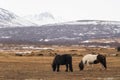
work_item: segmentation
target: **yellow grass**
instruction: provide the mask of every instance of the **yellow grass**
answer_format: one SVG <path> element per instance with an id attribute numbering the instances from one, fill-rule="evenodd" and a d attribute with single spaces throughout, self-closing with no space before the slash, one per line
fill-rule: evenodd
<path id="1" fill-rule="evenodd" d="M 9 56 L 11 57 L 0 57 L 0 80 L 10 80 L 8 79 L 15 80 L 62 80 L 60 79 L 65 80 L 97 80 L 99 77 L 102 80 L 109 78 L 113 78 L 113 80 L 119 80 L 120 78 L 120 57 L 107 57 L 107 63 L 108 69 L 106 70 L 101 70 L 101 66 L 100 64 L 94 65 L 94 69 L 91 70 L 91 66 L 87 67 L 86 66 L 84 71 L 79 71 L 79 69 L 78 65 L 81 59 L 81 57 L 73 57 L 73 66 L 74 72 L 65 72 L 65 66 L 61 66 L 60 69 L 62 71 L 58 72 L 52 72 L 51 65 L 53 58 L 54 57 L 13 57 Z"/>
<path id="2" fill-rule="evenodd" d="M 83 56 L 73 56 L 73 72 L 65 72 L 65 66 L 61 66 L 60 68 L 60 72 L 53 72 L 51 66 L 54 56 L 16 56 L 11 54 L 15 52 L 14 50 L 10 55 L 8 51 L 2 51 L 4 52 L 0 52 L 0 80 L 120 80 L 120 56 L 107 56 L 107 66 L 108 66 L 107 70 L 103 70 L 100 68 L 102 68 L 100 64 L 96 64 L 92 70 L 91 67 L 92 66 L 85 67 L 85 70 L 81 71 L 79 69 L 78 65 L 82 57 Z M 120 53 L 113 49 L 107 49 L 89 48 L 90 49 L 82 48 L 66 48 L 62 47 L 64 48 L 56 48 L 54 51 L 50 52 L 51 53 L 54 53 L 58 52 L 62 54 L 65 53 L 69 53 L 84 54 L 82 55 L 92 52 L 98 52 L 104 54 L 108 54 L 115 53 L 119 54 Z M 50 53 L 49 52 L 46 51 L 44 52 L 44 50 L 42 54 L 47 54 L 45 52 Z M 37 51 L 33 51 L 35 55 L 35 52 L 42 52 L 39 50 Z"/>

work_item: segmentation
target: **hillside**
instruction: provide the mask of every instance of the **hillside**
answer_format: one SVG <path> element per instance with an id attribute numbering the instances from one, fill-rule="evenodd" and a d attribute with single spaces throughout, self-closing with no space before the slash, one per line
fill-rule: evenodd
<path id="1" fill-rule="evenodd" d="M 113 38 L 120 38 L 120 22 L 116 21 L 109 21 L 91 20 L 80 20 L 78 21 L 65 22 L 63 23 L 53 24 L 45 25 L 37 27 L 33 26 L 34 27 L 23 27 L 25 26 L 18 28 L 19 27 L 13 28 L 1 28 L 0 31 L 0 41 L 3 42 L 9 42 L 32 43 L 49 44 L 80 44 L 85 42 L 86 41 L 97 39 L 106 39 L 106 40 L 110 39 L 113 40 L 108 43 L 114 42 L 115 43 L 119 43 L 118 41 Z"/>

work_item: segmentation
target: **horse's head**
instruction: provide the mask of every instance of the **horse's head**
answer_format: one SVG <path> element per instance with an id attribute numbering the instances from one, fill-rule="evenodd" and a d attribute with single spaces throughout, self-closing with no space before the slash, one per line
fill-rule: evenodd
<path id="1" fill-rule="evenodd" d="M 107 68 L 106 61 L 106 56 L 99 54 L 98 54 L 97 58 L 102 65 L 103 65 L 105 69 Z"/>
<path id="2" fill-rule="evenodd" d="M 56 63 L 58 63 L 60 55 L 56 54 L 52 64 L 52 67 L 53 71 L 56 71 L 56 65 L 57 67 Z"/>
<path id="3" fill-rule="evenodd" d="M 82 60 L 79 64 L 80 71 L 81 70 L 85 69 L 84 68 L 84 65 Z"/>
<path id="4" fill-rule="evenodd" d="M 52 65 L 52 70 L 55 71 L 56 69 L 56 64 L 54 62 Z"/>

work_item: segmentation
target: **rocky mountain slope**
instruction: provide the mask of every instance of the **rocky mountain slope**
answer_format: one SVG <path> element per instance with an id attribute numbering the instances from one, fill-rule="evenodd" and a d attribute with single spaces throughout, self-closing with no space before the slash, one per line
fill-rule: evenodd
<path id="1" fill-rule="evenodd" d="M 26 19 L 22 18 L 7 10 L 0 8 L 0 42 L 17 43 L 32 43 L 49 44 L 78 44 L 95 43 L 97 42 L 98 44 L 101 39 L 100 44 L 102 40 L 104 44 L 105 43 L 119 43 L 119 42 L 116 38 L 120 39 L 120 21 L 114 21 L 96 20 L 81 20 L 58 23 L 55 23 L 49 24 L 51 20 L 53 23 L 55 19 L 50 13 L 42 13 L 39 15 L 28 17 L 28 20 L 26 20 L 27 18 Z M 41 21 L 45 21 L 44 25 L 40 25 L 42 24 Z M 47 22 L 48 19 L 48 24 Z M 108 41 L 109 40 L 111 41 Z"/>
<path id="2" fill-rule="evenodd" d="M 0 41 L 8 41 L 10 40 L 14 42 L 23 42 L 28 43 L 26 42 L 45 44 L 79 44 L 89 42 L 89 40 L 101 39 L 111 39 L 115 41 L 111 41 L 109 42 L 119 42 L 114 40 L 114 38 L 120 38 L 120 22 L 116 21 L 111 21 L 93 20 L 80 20 L 78 21 L 74 21 L 62 23 L 55 24 L 45 25 L 38 27 L 30 27 L 12 28 L 1 28 L 0 31 Z M 104 42 L 106 40 L 102 41 Z"/>

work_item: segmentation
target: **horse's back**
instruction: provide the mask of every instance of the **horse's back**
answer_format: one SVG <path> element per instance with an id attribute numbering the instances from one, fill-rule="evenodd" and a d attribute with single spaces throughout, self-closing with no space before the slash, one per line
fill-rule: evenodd
<path id="1" fill-rule="evenodd" d="M 61 60 L 60 58 L 61 62 L 61 65 L 68 64 L 72 63 L 72 56 L 69 54 L 65 54 L 61 55 Z"/>
<path id="2" fill-rule="evenodd" d="M 85 65 L 86 62 L 93 63 L 95 59 L 96 60 L 97 59 L 97 55 L 89 54 L 85 55 L 82 59 L 82 60 Z"/>
<path id="3" fill-rule="evenodd" d="M 56 55 L 54 61 L 57 65 L 58 64 L 63 65 L 72 63 L 72 56 L 69 54 L 63 54 L 61 55 Z"/>

